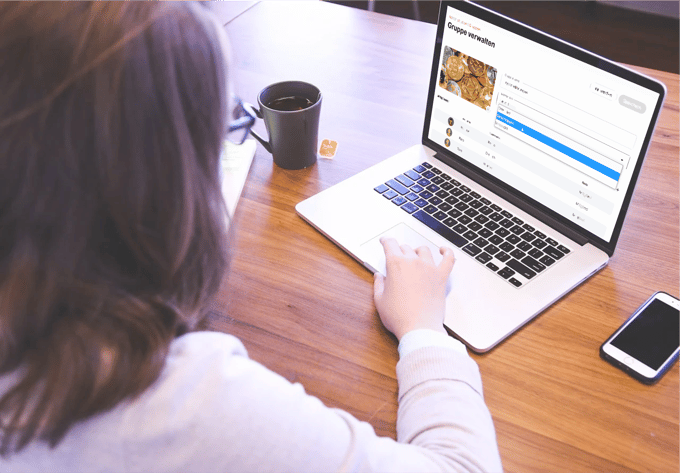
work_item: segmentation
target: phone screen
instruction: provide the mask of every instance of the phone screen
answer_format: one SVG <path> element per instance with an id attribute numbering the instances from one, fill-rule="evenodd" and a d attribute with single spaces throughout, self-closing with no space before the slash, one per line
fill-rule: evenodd
<path id="1" fill-rule="evenodd" d="M 609 343 L 653 369 L 658 370 L 666 360 L 670 357 L 680 344 L 680 311 L 655 298 L 644 310 Z"/>

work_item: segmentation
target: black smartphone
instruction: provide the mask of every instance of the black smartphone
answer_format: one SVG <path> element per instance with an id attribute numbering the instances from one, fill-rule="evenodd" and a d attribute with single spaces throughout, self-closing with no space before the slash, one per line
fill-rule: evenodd
<path id="1" fill-rule="evenodd" d="M 643 383 L 648 384 L 655 384 L 677 359 L 680 348 L 680 300 L 664 292 L 657 292 L 651 297 L 610 337 L 603 343 L 600 349 L 601 357 Z"/>

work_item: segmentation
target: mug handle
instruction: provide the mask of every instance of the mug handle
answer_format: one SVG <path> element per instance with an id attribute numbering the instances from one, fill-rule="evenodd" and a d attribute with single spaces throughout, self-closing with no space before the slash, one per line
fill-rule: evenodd
<path id="1" fill-rule="evenodd" d="M 258 140 L 267 151 L 271 154 L 272 152 L 271 146 L 269 142 L 265 140 L 259 135 L 251 128 L 250 133 L 254 138 Z M 249 103 L 245 103 L 241 104 L 253 115 L 261 119 L 263 118 L 261 111 Z"/>

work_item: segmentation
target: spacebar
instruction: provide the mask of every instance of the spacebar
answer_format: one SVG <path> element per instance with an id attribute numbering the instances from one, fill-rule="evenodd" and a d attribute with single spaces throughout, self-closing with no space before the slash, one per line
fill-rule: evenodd
<path id="1" fill-rule="evenodd" d="M 457 233 L 453 231 L 433 217 L 422 210 L 418 211 L 412 215 L 417 219 L 459 248 L 467 244 L 469 241 Z"/>

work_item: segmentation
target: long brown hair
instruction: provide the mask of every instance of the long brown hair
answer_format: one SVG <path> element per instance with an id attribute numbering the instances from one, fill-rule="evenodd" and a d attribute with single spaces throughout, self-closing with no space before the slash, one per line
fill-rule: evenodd
<path id="1" fill-rule="evenodd" d="M 177 3 L 1 2 L 0 7 L 0 313 L 0 373 L 15 380 L 0 399 L 0 454 L 6 455 L 39 438 L 56 446 L 73 424 L 141 393 L 159 376 L 171 339 L 193 327 L 202 306 L 217 290 L 227 263 L 223 201 L 218 174 L 220 149 L 226 127 L 227 89 L 226 66 L 215 24 L 200 5 Z"/>

